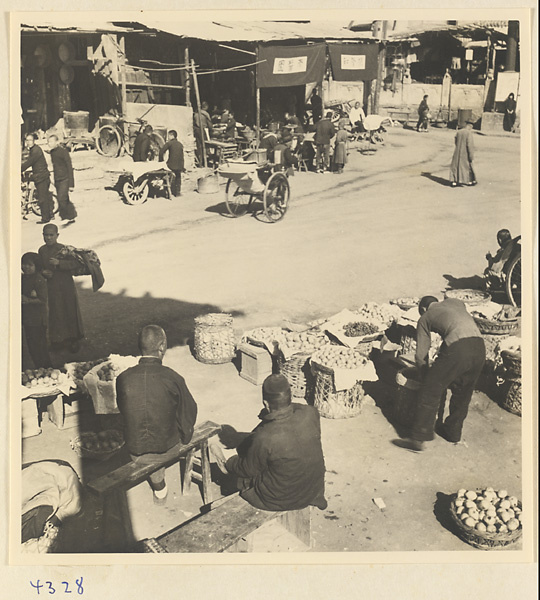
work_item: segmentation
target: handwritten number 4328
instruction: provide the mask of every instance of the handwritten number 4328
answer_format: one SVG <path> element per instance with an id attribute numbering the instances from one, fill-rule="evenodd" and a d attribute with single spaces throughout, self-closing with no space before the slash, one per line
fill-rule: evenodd
<path id="1" fill-rule="evenodd" d="M 42 584 L 39 579 L 35 582 L 29 581 L 31 586 L 36 589 L 38 596 L 40 593 L 43 589 L 43 593 L 54 594 L 56 593 L 56 589 L 51 581 L 46 581 Z M 69 582 L 64 581 L 59 584 L 65 588 L 58 590 L 60 593 L 69 594 L 73 593 L 73 589 L 70 589 Z M 75 580 L 76 586 L 76 592 L 80 595 L 84 594 L 83 583 L 83 577 Z"/>

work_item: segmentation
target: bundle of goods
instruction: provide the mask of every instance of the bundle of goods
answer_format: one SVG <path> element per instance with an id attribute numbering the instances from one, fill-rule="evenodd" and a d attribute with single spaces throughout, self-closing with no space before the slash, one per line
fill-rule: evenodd
<path id="1" fill-rule="evenodd" d="M 410 309 L 418 306 L 421 298 L 415 297 L 401 297 L 389 301 L 391 305 L 397 305 L 400 309 L 405 310 L 410 310 Z"/>
<path id="2" fill-rule="evenodd" d="M 354 417 L 360 413 L 364 396 L 364 390 L 360 381 L 375 381 L 377 377 L 373 364 L 368 358 L 359 352 L 346 347 L 327 345 L 313 354 L 311 358 L 311 367 L 314 378 L 314 404 L 322 416 L 333 419 Z"/>
<path id="3" fill-rule="evenodd" d="M 41 368 L 33 370 L 28 369 L 21 373 L 21 384 L 24 388 L 21 392 L 21 397 L 45 397 L 61 393 L 68 394 L 73 386 L 73 382 L 70 376 L 61 370 L 52 368 Z"/>
<path id="4" fill-rule="evenodd" d="M 100 260 L 94 250 L 76 248 L 72 246 L 67 245 L 62 247 L 57 258 L 75 260 L 78 266 L 72 271 L 72 275 L 78 276 L 92 275 L 93 290 L 96 291 L 101 288 L 104 282 Z"/>
<path id="5" fill-rule="evenodd" d="M 450 515 L 456 526 L 459 537 L 476 548 L 487 549 L 495 549 L 505 547 L 516 542 L 522 536 L 522 509 L 521 504 L 515 496 L 510 496 L 506 490 L 495 491 L 491 486 L 481 490 L 471 490 L 461 489 L 453 495 L 450 507 Z"/>
<path id="6" fill-rule="evenodd" d="M 413 422 L 418 400 L 418 394 L 421 386 L 419 374 L 416 368 L 406 368 L 399 371 L 396 376 L 397 391 L 396 398 L 393 409 L 393 415 L 396 421 L 406 427 L 410 427 Z"/>
<path id="7" fill-rule="evenodd" d="M 103 461 L 109 458 L 124 446 L 123 434 L 117 430 L 106 430 L 98 433 L 90 432 L 86 432 L 79 435 L 70 442 L 71 447 L 78 456 Z"/>
<path id="8" fill-rule="evenodd" d="M 219 364 L 229 362 L 234 358 L 236 349 L 233 327 L 233 319 L 230 314 L 220 313 L 211 313 L 195 318 L 194 347 L 195 357 L 201 362 L 208 364 Z"/>
<path id="9" fill-rule="evenodd" d="M 85 375 L 95 366 L 107 361 L 109 359 L 103 358 L 91 361 L 68 363 L 64 365 L 65 370 L 72 379 L 80 391 L 86 391 L 83 380 Z"/>
<path id="10" fill-rule="evenodd" d="M 116 402 L 116 396 L 115 381 L 117 376 L 125 370 L 137 364 L 138 358 L 131 356 L 123 356 L 112 354 L 107 360 L 99 363 L 88 371 L 83 379 L 84 385 L 92 398 L 95 414 L 114 414 L 118 413 L 118 408 Z"/>
<path id="11" fill-rule="evenodd" d="M 451 290 L 446 290 L 444 294 L 445 298 L 454 298 L 462 301 L 469 306 L 477 306 L 490 301 L 491 297 L 489 293 L 481 290 L 469 289 L 449 289 Z"/>
<path id="12" fill-rule="evenodd" d="M 491 335 L 510 335 L 519 329 L 520 325 L 520 320 L 521 308 L 510 306 L 505 306 L 494 314 L 483 307 L 476 307 L 470 311 L 481 333 Z"/>

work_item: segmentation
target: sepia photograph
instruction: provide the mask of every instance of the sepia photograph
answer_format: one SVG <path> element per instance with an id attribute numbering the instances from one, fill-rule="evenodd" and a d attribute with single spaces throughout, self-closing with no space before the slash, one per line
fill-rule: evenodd
<path id="1" fill-rule="evenodd" d="M 250 555 L 302 562 L 317 554 L 381 557 L 444 553 L 450 562 L 514 561 L 530 555 L 535 524 L 530 463 L 537 399 L 533 376 L 532 279 L 533 244 L 531 150 L 532 115 L 530 22 L 518 11 L 501 20 L 479 19 L 457 10 L 458 20 L 373 19 L 335 14 L 265 19 L 253 13 L 189 16 L 179 12 L 12 13 L 11 110 L 12 199 L 11 308 L 11 558 L 24 564 L 48 561 L 139 560 L 183 561 L 190 555 Z"/>

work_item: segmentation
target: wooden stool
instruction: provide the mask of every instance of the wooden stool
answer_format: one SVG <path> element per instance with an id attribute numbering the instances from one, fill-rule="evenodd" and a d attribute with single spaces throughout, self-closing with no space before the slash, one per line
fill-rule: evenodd
<path id="1" fill-rule="evenodd" d="M 180 461 L 180 470 L 182 485 L 181 495 L 189 492 L 191 487 L 191 483 L 193 479 L 201 482 L 202 489 L 203 503 L 206 504 L 212 502 L 211 481 L 211 476 L 208 440 L 206 440 L 197 447 L 189 451 L 184 461 Z M 199 467 L 201 472 L 194 471 L 193 468 L 196 464 Z M 196 456 L 196 451 L 200 451 L 200 457 Z"/>

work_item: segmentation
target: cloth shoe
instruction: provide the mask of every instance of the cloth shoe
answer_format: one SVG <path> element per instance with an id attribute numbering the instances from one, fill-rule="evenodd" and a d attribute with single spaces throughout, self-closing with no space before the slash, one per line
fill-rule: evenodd
<path id="1" fill-rule="evenodd" d="M 159 505 L 164 505 L 166 502 L 167 497 L 168 493 L 168 488 L 166 484 L 164 488 L 160 490 L 153 490 L 153 496 L 154 504 Z"/>

